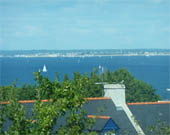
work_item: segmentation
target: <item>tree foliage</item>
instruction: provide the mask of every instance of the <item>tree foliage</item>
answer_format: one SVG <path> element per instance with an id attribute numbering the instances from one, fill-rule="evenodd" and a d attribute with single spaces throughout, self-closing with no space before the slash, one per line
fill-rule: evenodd
<path id="1" fill-rule="evenodd" d="M 152 88 L 153 87 L 149 84 L 145 82 L 134 77 L 128 70 L 122 68 L 118 70 L 117 70 L 114 72 L 112 72 L 108 70 L 103 74 L 104 78 L 104 82 L 108 82 L 113 83 L 113 82 L 118 83 L 122 81 L 123 79 L 126 89 L 126 101 L 129 102 L 141 102 L 152 101 L 156 101 L 161 100 L 161 97 L 155 93 L 156 90 Z"/>
<path id="2" fill-rule="evenodd" d="M 113 72 L 108 70 L 103 73 L 99 73 L 96 69 L 89 74 L 85 73 L 81 74 L 78 72 L 75 73 L 72 81 L 67 74 L 65 76 L 62 82 L 59 81 L 59 75 L 57 74 L 56 80 L 52 81 L 47 77 L 42 76 L 39 72 L 35 72 L 35 81 L 38 83 L 35 85 L 24 85 L 18 88 L 16 82 L 9 86 L 0 86 L 0 101 L 10 101 L 10 104 L 6 105 L 0 104 L 0 134 L 18 135 L 22 134 L 37 135 L 49 135 L 53 133 L 61 135 L 73 135 L 96 134 L 85 130 L 86 129 L 90 129 L 94 122 L 94 120 L 87 118 L 85 112 L 80 110 L 85 102 L 85 97 L 99 97 L 103 96 L 103 85 L 96 85 L 97 82 L 119 83 L 123 80 L 126 87 L 126 101 L 129 102 L 157 101 L 161 99 L 159 95 L 155 94 L 155 89 L 153 89 L 151 85 L 148 84 L 143 81 L 137 79 L 129 72 L 125 69 L 120 69 Z M 35 101 L 33 112 L 32 116 L 27 117 L 27 111 L 24 105 L 17 102 L 20 100 L 26 100 L 29 99 L 34 99 Z M 7 132 L 2 131 L 4 124 L 5 120 L 13 121 Z M 64 117 L 66 120 L 66 124 L 59 125 L 59 120 Z M 47 98 L 48 102 L 42 102 L 40 101 Z M 57 131 L 54 130 L 54 126 L 58 126 Z"/>
<path id="3" fill-rule="evenodd" d="M 20 134 L 29 135 L 47 135 L 54 134 L 65 135 L 65 133 L 72 135 L 82 135 L 86 133 L 82 132 L 86 129 L 88 134 L 93 134 L 88 131 L 89 126 L 94 122 L 87 118 L 87 115 L 83 112 L 82 107 L 85 102 L 84 94 L 81 90 L 82 86 L 82 80 L 81 78 L 76 81 L 79 82 L 75 85 L 69 81 L 66 81 L 61 84 L 57 81 L 51 82 L 47 77 L 43 77 L 39 72 L 35 72 L 35 79 L 38 83 L 35 90 L 36 95 L 35 100 L 32 116 L 28 116 L 26 108 L 23 104 L 19 103 L 19 97 L 16 86 L 11 86 L 8 96 L 9 104 L 5 105 L 1 103 L 0 106 L 3 110 L 0 111 L 0 133 L 8 135 L 22 135 Z M 5 120 L 10 124 L 8 129 L 4 133 L 3 126 Z M 58 120 L 62 117 L 66 119 L 66 123 L 60 126 Z M 42 99 L 44 99 L 47 98 L 49 102 L 42 102 Z M 54 130 L 56 126 L 59 126 L 57 130 Z M 7 114 L 3 114 L 4 111 Z M 4 100 L 3 96 L 2 97 Z"/>
<path id="4" fill-rule="evenodd" d="M 103 85 L 96 85 L 96 82 L 100 82 L 117 83 L 121 82 L 123 80 L 126 87 L 126 101 L 129 102 L 137 102 L 156 101 L 161 100 L 161 97 L 155 93 L 156 91 L 157 90 L 153 89 L 151 85 L 145 82 L 134 77 L 128 70 L 122 68 L 112 72 L 109 70 L 103 73 L 99 74 L 100 73 L 96 69 L 88 75 L 87 73 L 81 74 L 78 72 L 74 73 L 74 77 L 72 81 L 67 74 L 64 76 L 64 80 L 61 82 L 57 81 L 59 80 L 59 74 L 56 75 L 57 79 L 53 82 L 50 81 L 48 77 L 44 77 L 37 74 L 41 74 L 39 72 L 35 73 L 36 75 L 35 79 L 38 83 L 38 85 L 28 85 L 24 84 L 24 85 L 20 87 L 16 87 L 16 93 L 18 93 L 19 97 L 20 100 L 35 99 L 37 99 L 37 93 L 40 94 L 41 99 L 47 99 L 51 98 L 51 95 L 53 95 L 55 91 L 54 92 L 55 87 L 63 87 L 68 84 L 68 85 L 72 85 L 75 89 L 81 89 L 85 97 L 100 97 L 104 95 L 103 89 Z M 10 100 L 8 98 L 9 91 L 10 91 L 12 86 L 1 86 L 0 89 L 0 95 L 2 96 L 1 100 L 6 101 Z M 38 93 L 37 89 L 39 89 Z"/>

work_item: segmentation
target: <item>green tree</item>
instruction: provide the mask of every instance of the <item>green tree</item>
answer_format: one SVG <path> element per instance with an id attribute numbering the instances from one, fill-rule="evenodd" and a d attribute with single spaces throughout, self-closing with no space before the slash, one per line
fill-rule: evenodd
<path id="1" fill-rule="evenodd" d="M 63 83 L 59 81 L 59 75 L 55 81 L 50 81 L 48 77 L 44 77 L 38 72 L 35 73 L 35 79 L 37 82 L 37 84 L 33 86 L 24 84 L 24 85 L 20 87 L 16 87 L 17 83 L 15 82 L 9 86 L 0 86 L 0 101 L 10 101 L 10 104 L 6 106 L 0 104 L 0 133 L 3 134 L 2 128 L 5 117 L 13 121 L 13 122 L 7 134 L 12 134 L 16 135 L 21 134 L 32 134 L 36 135 L 40 134 L 45 135 L 51 134 L 53 127 L 58 124 L 58 119 L 65 116 L 67 114 L 66 120 L 67 120 L 66 124 L 61 126 L 56 134 L 64 134 L 68 133 L 69 135 L 74 133 L 75 131 L 77 135 L 83 134 L 84 129 L 88 129 L 92 122 L 85 117 L 85 113 L 80 111 L 82 107 L 85 102 L 84 97 L 98 97 L 103 96 L 103 85 L 96 85 L 97 82 L 103 82 L 114 83 L 112 82 L 118 83 L 123 80 L 126 87 L 126 98 L 127 102 L 135 102 L 152 101 L 156 101 L 161 99 L 159 95 L 155 94 L 155 89 L 153 89 L 151 85 L 148 84 L 143 81 L 137 79 L 127 70 L 122 68 L 113 72 L 108 70 L 100 75 L 96 69 L 88 75 L 87 73 L 81 75 L 78 71 L 74 75 L 74 79 L 72 80 L 69 79 L 68 75 L 65 75 Z M 34 112 L 32 117 L 26 117 L 26 111 L 23 105 L 19 104 L 17 100 L 24 100 L 27 99 L 34 99 L 36 100 L 33 111 Z M 42 99 L 48 99 L 48 103 L 41 102 Z M 18 131 L 22 129 L 22 132 Z M 82 113 L 76 113 L 80 112 Z"/>
<path id="2" fill-rule="evenodd" d="M 35 99 L 36 92 L 35 88 L 36 90 L 36 85 L 32 85 L 28 84 L 30 85 L 24 84 L 22 86 L 17 88 L 17 92 L 19 96 L 20 95 L 19 101 L 20 100 L 30 100 Z"/>
<path id="3" fill-rule="evenodd" d="M 0 104 L 0 135 L 2 135 L 4 133 L 3 130 L 3 125 L 5 118 L 5 108 L 3 104 Z M 0 94 L 0 102 L 3 101 L 3 98 Z"/>
<path id="4" fill-rule="evenodd" d="M 118 83 L 122 81 L 123 80 L 126 87 L 126 101 L 129 102 L 137 102 L 156 101 L 161 100 L 161 97 L 155 93 L 156 90 L 152 88 L 152 86 L 143 81 L 136 78 L 127 70 L 122 68 L 112 72 L 109 70 L 103 73 L 99 74 L 97 69 L 96 69 L 88 75 L 87 73 L 86 73 L 82 75 L 78 72 L 74 73 L 74 79 L 70 80 L 67 74 L 65 75 L 64 80 L 63 82 L 59 82 L 59 77 L 57 73 L 57 79 L 53 82 L 50 81 L 48 77 L 44 77 L 39 75 L 40 74 L 39 72 L 35 73 L 35 81 L 36 79 L 38 85 L 28 85 L 24 84 L 23 86 L 15 88 L 19 96 L 19 100 L 34 99 L 38 98 L 37 97 L 37 89 L 43 89 L 38 91 L 38 94 L 40 94 L 41 99 L 48 99 L 52 97 L 49 95 L 54 95 L 54 91 L 55 87 L 59 87 L 59 88 L 70 83 L 75 87 L 77 87 L 77 89 L 81 89 L 81 90 L 86 97 L 100 97 L 104 95 L 103 89 L 103 85 L 96 85 L 97 82 Z M 11 91 L 11 86 L 1 86 L 0 89 L 1 100 L 5 101 L 9 101 L 8 96 L 10 89 Z"/>
<path id="5" fill-rule="evenodd" d="M 14 135 L 29 134 L 29 129 L 30 131 L 29 126 L 30 122 L 27 120 L 26 115 L 26 111 L 23 105 L 21 105 L 18 101 L 18 96 L 19 96 L 17 92 L 16 91 L 16 86 L 14 86 L 16 85 L 12 86 L 9 92 L 10 92 L 9 95 L 9 100 L 10 104 L 7 104 L 5 108 L 5 105 L 4 108 L 5 116 L 3 116 L 9 120 L 7 121 L 11 121 L 12 123 L 10 127 L 6 133 L 4 134 L 10 135 Z"/>
<path id="6" fill-rule="evenodd" d="M 36 101 L 34 105 L 33 111 L 33 115 L 30 117 L 27 116 L 26 110 L 24 106 L 18 102 L 19 96 L 16 90 L 16 86 L 11 87 L 10 93 L 8 99 L 9 97 L 10 104 L 6 105 L 5 109 L 6 113 L 6 119 L 12 121 L 11 125 L 9 129 L 5 134 L 13 135 L 28 134 L 37 135 L 41 134 L 42 135 L 49 135 L 55 132 L 54 134 L 65 135 L 65 132 L 70 135 L 76 134 L 77 135 L 82 135 L 84 130 L 89 128 L 92 123 L 92 121 L 88 119 L 86 114 L 82 111 L 82 107 L 85 102 L 83 91 L 81 91 L 82 87 L 82 79 L 77 79 L 77 83 L 76 85 L 69 81 L 64 82 L 66 83 L 60 84 L 57 80 L 52 82 L 46 77 L 44 77 L 38 72 L 35 73 L 35 78 L 38 83 L 36 90 Z M 53 131 L 54 126 L 58 125 L 58 119 L 61 117 L 66 117 L 66 124 L 57 130 L 59 131 Z M 4 117 L 0 111 L 0 128 L 2 129 Z M 48 102 L 42 102 L 41 99 L 48 98 Z M 91 132 L 86 132 L 89 134 Z"/>
<path id="7" fill-rule="evenodd" d="M 64 83 L 66 81 L 70 81 L 68 74 L 65 74 L 64 79 Z"/>
<path id="8" fill-rule="evenodd" d="M 112 82 L 118 83 L 124 80 L 124 83 L 126 87 L 126 101 L 129 102 L 141 102 L 152 101 L 156 101 L 161 100 L 161 97 L 155 93 L 156 90 L 152 88 L 152 86 L 148 84 L 143 81 L 137 79 L 127 70 L 122 68 L 113 72 L 109 71 L 109 70 L 104 73 L 104 80 L 105 82 L 114 83 Z"/>
<path id="9" fill-rule="evenodd" d="M 51 98 L 52 94 L 53 96 L 54 91 L 54 87 L 53 82 L 50 81 L 48 77 L 44 77 L 39 73 L 41 72 L 36 72 L 34 73 L 35 77 L 36 82 L 37 80 L 38 85 L 36 89 L 37 91 L 37 95 L 38 93 L 37 97 L 41 99 L 47 99 Z"/>

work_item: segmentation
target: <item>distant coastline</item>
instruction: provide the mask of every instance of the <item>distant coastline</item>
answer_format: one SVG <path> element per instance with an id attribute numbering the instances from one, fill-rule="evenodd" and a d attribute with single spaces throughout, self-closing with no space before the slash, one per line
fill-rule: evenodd
<path id="1" fill-rule="evenodd" d="M 147 55 L 137 54 L 120 54 L 106 55 L 63 55 L 49 54 L 37 55 L 33 55 L 29 54 L 31 55 L 18 55 L 8 56 L 4 56 L 0 55 L 1 58 L 7 57 L 6 58 L 10 57 L 9 58 L 13 57 L 18 58 L 39 58 L 43 57 L 41 58 L 46 57 L 52 58 L 61 57 L 65 57 L 72 58 L 70 57 L 74 58 L 72 57 L 78 57 L 82 58 L 87 57 L 108 57 L 123 56 L 144 56 L 148 57 L 155 56 L 170 56 L 170 54 L 151 54 Z"/>
<path id="2" fill-rule="evenodd" d="M 30 58 L 39 57 L 37 58 L 44 57 L 83 57 L 81 58 L 88 57 L 103 57 L 124 56 L 144 56 L 148 57 L 153 56 L 170 56 L 170 49 L 108 49 L 104 50 L 26 50 L 4 51 L 0 51 L 0 57 L 19 57 Z"/>

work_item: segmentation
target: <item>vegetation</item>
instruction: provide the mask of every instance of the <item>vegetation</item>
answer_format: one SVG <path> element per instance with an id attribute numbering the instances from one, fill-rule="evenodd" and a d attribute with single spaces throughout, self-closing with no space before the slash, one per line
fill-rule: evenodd
<path id="1" fill-rule="evenodd" d="M 40 135 L 38 134 L 45 135 L 55 134 L 64 135 L 84 135 L 88 134 L 88 135 L 92 134 L 96 134 L 87 130 L 91 128 L 94 121 L 93 119 L 88 119 L 86 114 L 81 108 L 85 102 L 84 95 L 81 90 L 82 86 L 82 79 L 77 80 L 77 84 L 73 84 L 68 80 L 61 84 L 57 81 L 51 82 L 47 77 L 43 77 L 39 72 L 35 73 L 35 78 L 38 83 L 35 90 L 35 101 L 32 115 L 29 116 L 28 111 L 24 105 L 18 102 L 20 98 L 18 94 L 17 89 L 15 84 L 9 87 L 8 97 L 1 95 L 1 100 L 6 99 L 10 100 L 10 104 L 6 104 L 0 103 L 0 134 L 13 135 Z M 66 119 L 66 123 L 61 125 L 57 124 L 60 118 Z M 4 131 L 2 126 L 7 122 L 9 128 Z M 48 97 L 48 102 L 42 102 L 41 100 Z M 82 132 L 87 129 L 86 133 Z M 56 131 L 57 125 L 58 127 Z"/>
<path id="2" fill-rule="evenodd" d="M 36 78 L 39 84 L 39 86 L 35 85 L 28 85 L 24 84 L 23 86 L 19 87 L 15 87 L 15 91 L 19 96 L 19 100 L 26 100 L 35 99 L 37 98 L 36 91 L 37 88 L 41 89 L 43 88 L 46 90 L 39 93 L 42 99 L 49 99 L 51 95 L 53 95 L 55 91 L 56 86 L 57 85 L 61 86 L 59 87 L 63 87 L 67 84 L 69 84 L 75 87 L 79 87 L 77 86 L 81 85 L 81 92 L 83 92 L 84 96 L 87 97 L 99 97 L 103 96 L 103 86 L 101 85 L 96 85 L 96 82 L 103 82 L 114 83 L 112 82 L 118 83 L 124 80 L 124 83 L 126 87 L 126 101 L 129 102 L 139 102 L 152 101 L 156 101 L 161 100 L 161 97 L 155 93 L 155 89 L 153 89 L 151 85 L 148 84 L 143 81 L 137 79 L 129 72 L 125 69 L 122 68 L 113 72 L 112 72 L 108 70 L 105 72 L 101 74 L 96 70 L 95 70 L 88 75 L 86 73 L 82 75 L 78 72 L 74 73 L 74 79 L 70 80 L 69 76 L 66 74 L 62 83 L 58 81 L 57 84 L 56 84 L 56 80 L 59 80 L 59 78 L 58 73 L 55 82 L 51 82 L 48 77 L 39 76 L 37 76 L 41 78 Z M 9 99 L 9 94 L 12 87 L 13 86 L 1 86 L 0 89 L 0 95 L 2 96 L 1 100 L 4 101 L 8 101 Z M 36 73 L 36 77 L 37 75 L 39 73 Z M 80 82 L 81 79 L 81 84 Z"/>
<path id="3" fill-rule="evenodd" d="M 35 73 L 35 80 L 38 84 L 33 86 L 24 84 L 22 87 L 16 87 L 16 82 L 9 86 L 0 86 L 0 101 L 10 101 L 10 104 L 3 105 L 5 104 L 0 103 L 0 134 L 13 135 L 29 134 L 30 135 L 48 135 L 52 134 L 67 135 L 95 135 L 96 133 L 86 130 L 91 128 L 94 123 L 94 119 L 88 119 L 85 112 L 81 108 L 85 103 L 85 97 L 98 97 L 102 96 L 103 92 L 103 85 L 96 85 L 96 82 L 102 82 L 102 81 L 110 83 L 116 82 L 118 83 L 123 80 L 126 87 L 127 102 L 151 101 L 155 101 L 160 100 L 160 96 L 159 96 L 154 93 L 155 91 L 150 85 L 133 77 L 126 69 L 120 69 L 114 72 L 108 71 L 104 72 L 106 73 L 99 74 L 97 70 L 92 71 L 89 76 L 86 74 L 81 75 L 78 71 L 74 75 L 74 79 L 72 80 L 69 79 L 68 75 L 65 75 L 63 82 L 60 82 L 58 76 L 55 81 L 50 81 L 48 77 L 44 77 L 38 72 Z M 27 99 L 34 99 L 35 101 L 32 115 L 28 115 L 28 111 L 24 105 L 18 102 L 20 100 L 25 100 Z M 3 129 L 5 121 L 11 121 L 8 130 L 7 128 L 5 133 Z M 63 117 L 66 121 L 66 123 L 61 123 L 59 122 Z M 48 102 L 42 102 L 40 101 L 47 98 Z"/>

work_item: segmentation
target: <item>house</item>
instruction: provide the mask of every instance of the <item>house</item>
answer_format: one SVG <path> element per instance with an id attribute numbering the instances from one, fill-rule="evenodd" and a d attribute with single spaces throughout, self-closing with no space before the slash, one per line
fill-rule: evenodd
<path id="1" fill-rule="evenodd" d="M 83 109 L 87 112 L 88 118 L 95 118 L 96 121 L 91 130 L 96 132 L 100 135 L 145 135 L 147 132 L 149 126 L 156 125 L 160 122 L 163 122 L 170 126 L 170 101 L 150 102 L 134 103 L 130 103 L 126 104 L 125 93 L 125 86 L 122 84 L 105 84 L 104 86 L 104 90 L 105 94 L 104 97 L 91 98 L 87 98 L 87 102 L 86 103 L 83 107 Z M 20 101 L 20 103 L 24 105 L 27 109 L 28 115 L 32 115 L 32 111 L 31 111 L 34 105 L 34 101 L 30 100 L 32 101 Z M 8 128 L 10 123 L 9 122 L 4 125 L 4 131 Z M 64 118 L 61 118 L 58 123 L 62 123 L 64 122 Z M 47 100 L 43 100 L 42 102 L 47 102 Z M 54 129 L 57 130 L 57 127 Z"/>

